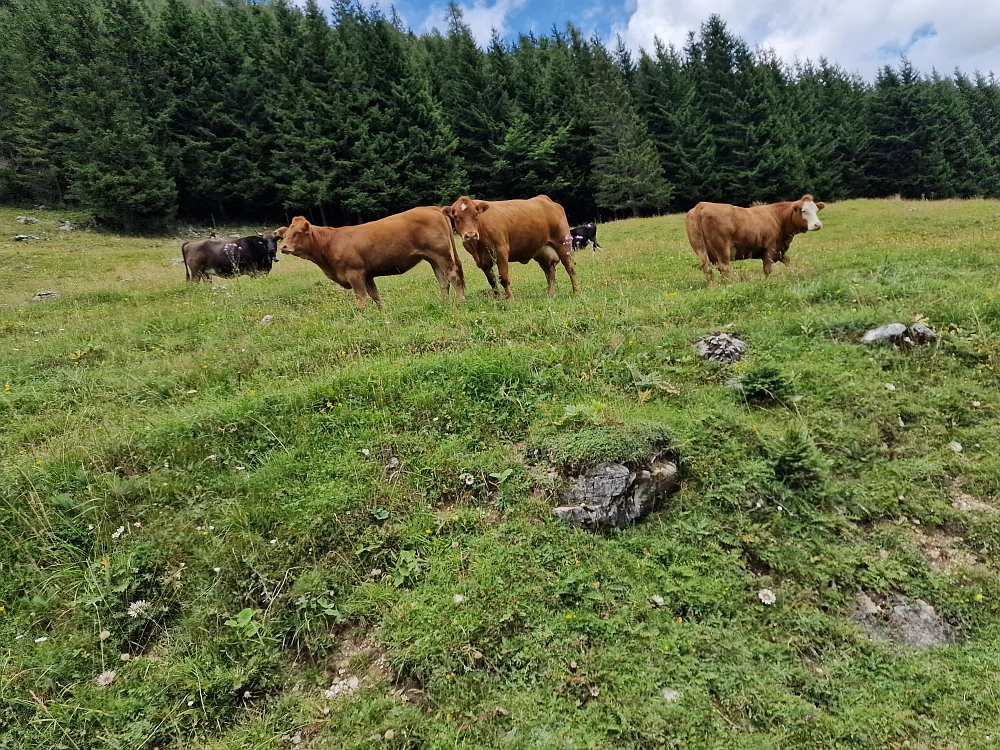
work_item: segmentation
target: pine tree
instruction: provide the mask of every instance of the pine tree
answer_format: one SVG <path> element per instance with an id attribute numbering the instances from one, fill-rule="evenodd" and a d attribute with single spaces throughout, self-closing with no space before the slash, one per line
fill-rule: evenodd
<path id="1" fill-rule="evenodd" d="M 655 147 L 648 135 L 645 124 L 637 114 L 623 75 L 605 51 L 597 50 L 595 57 L 595 73 L 593 86 L 594 116 L 594 133 L 592 140 L 594 151 L 592 180 L 595 188 L 597 205 L 614 210 L 627 210 L 637 217 L 642 210 L 659 210 L 668 204 L 671 196 L 671 188 L 663 178 L 658 155 Z"/>

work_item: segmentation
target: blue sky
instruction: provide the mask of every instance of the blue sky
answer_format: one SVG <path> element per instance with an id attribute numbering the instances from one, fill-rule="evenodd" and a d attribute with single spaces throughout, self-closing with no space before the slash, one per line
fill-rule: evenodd
<path id="1" fill-rule="evenodd" d="M 952 72 L 957 65 L 967 72 L 978 70 L 1000 74 L 1000 0 L 767 0 L 460 0 L 465 17 L 481 46 L 487 43 L 493 26 L 511 40 L 520 32 L 548 33 L 554 23 L 562 28 L 568 19 L 589 35 L 595 31 L 610 45 L 619 33 L 632 49 L 651 48 L 654 35 L 682 47 L 688 31 L 697 28 L 711 13 L 718 13 L 733 30 L 753 46 L 773 47 L 785 61 L 823 56 L 871 79 L 881 65 L 897 63 L 903 53 L 922 71 Z M 445 28 L 446 0 L 375 0 L 385 10 L 394 5 L 408 27 L 417 32 Z"/>

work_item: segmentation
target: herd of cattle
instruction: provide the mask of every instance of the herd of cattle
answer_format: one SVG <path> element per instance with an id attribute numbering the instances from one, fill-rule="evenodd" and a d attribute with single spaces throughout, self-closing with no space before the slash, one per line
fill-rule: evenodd
<path id="1" fill-rule="evenodd" d="M 599 249 L 594 222 L 570 229 L 563 206 L 542 195 L 526 200 L 483 201 L 464 196 L 448 207 L 419 207 L 365 224 L 336 228 L 314 225 L 301 216 L 274 232 L 228 241 L 196 241 L 184 243 L 182 250 L 189 282 L 207 281 L 212 273 L 221 276 L 268 273 L 279 259 L 278 244 L 284 243 L 281 251 L 316 263 L 329 279 L 355 292 L 358 308 L 365 308 L 370 296 L 381 309 L 383 305 L 374 278 L 403 273 L 426 260 L 434 271 L 444 301 L 453 287 L 457 300 L 465 299 L 465 279 L 453 235 L 458 234 L 465 248 L 482 271 L 494 292 L 499 294 L 494 266 L 508 301 L 513 299 L 508 264 L 537 262 L 546 276 L 549 296 L 554 295 L 557 265 L 561 262 L 572 281 L 573 294 L 579 290 L 572 251 L 592 245 L 592 251 Z M 713 279 L 713 266 L 728 280 L 731 260 L 762 259 L 765 278 L 775 261 L 788 264 L 787 252 L 794 235 L 822 228 L 817 212 L 825 206 L 808 194 L 796 201 L 741 207 L 702 201 L 686 214 L 686 233 L 710 285 Z"/>

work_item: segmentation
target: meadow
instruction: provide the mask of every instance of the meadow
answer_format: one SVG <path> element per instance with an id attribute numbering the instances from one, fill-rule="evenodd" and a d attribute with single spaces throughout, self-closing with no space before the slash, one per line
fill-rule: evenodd
<path id="1" fill-rule="evenodd" d="M 822 231 L 799 237 L 766 283 L 756 262 L 735 263 L 734 283 L 708 288 L 685 238 L 682 214 L 600 225 L 601 254 L 577 253 L 581 294 L 573 298 L 562 268 L 553 300 L 536 265 L 512 267 L 513 304 L 486 296 L 487 282 L 463 250 L 468 303 L 441 303 L 430 267 L 378 282 L 387 309 L 355 311 L 353 294 L 330 283 L 313 264 L 284 255 L 270 276 L 188 285 L 178 259 L 187 224 L 173 236 L 124 236 L 88 229 L 59 231 L 67 212 L 0 208 L 0 748 L 424 748 L 990 748 L 1000 741 L 1000 283 L 1000 201 L 855 201 L 827 204 Z M 678 462 L 683 486 L 646 519 L 626 529 L 594 533 L 551 518 L 558 491 L 577 468 L 604 459 L 633 461 L 666 444 Z M 923 649 L 869 636 L 855 616 L 859 592 L 884 607 L 924 599 L 949 624 L 952 643 Z M 938 331 L 937 343 L 903 350 L 856 343 L 869 327 L 921 320 Z M 745 361 L 722 367 L 701 361 L 692 343 L 721 330 L 749 343 Z M 27 212 L 42 221 L 24 227 L 14 217 Z M 32 302 L 43 289 L 61 296 Z"/>

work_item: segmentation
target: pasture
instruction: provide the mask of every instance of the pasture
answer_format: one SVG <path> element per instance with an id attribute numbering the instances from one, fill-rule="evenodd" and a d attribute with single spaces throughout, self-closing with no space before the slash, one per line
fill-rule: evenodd
<path id="1" fill-rule="evenodd" d="M 353 294 L 330 283 L 311 263 L 284 255 L 270 276 L 185 285 L 178 238 L 58 230 L 66 212 L 41 211 L 34 226 L 14 223 L 23 210 L 0 208 L 0 748 L 573 748 L 988 748 L 1000 741 L 1000 201 L 929 201 L 856 201 L 827 204 L 822 231 L 799 236 L 765 284 L 757 260 L 734 264 L 734 283 L 707 289 L 679 215 L 600 225 L 601 253 L 578 252 L 579 297 L 559 267 L 556 298 L 548 299 L 538 266 L 512 265 L 514 304 L 485 296 L 486 281 L 462 249 L 469 302 L 442 304 L 429 266 L 378 282 L 387 310 L 355 311 Z M 665 431 L 678 458 L 683 487 L 643 522 L 621 531 L 591 533 L 550 518 L 564 471 L 582 462 L 640 450 Z M 951 644 L 922 649 L 868 637 L 854 616 L 860 591 L 890 611 L 899 597 L 928 602 L 950 627 Z M 855 343 L 869 327 L 923 319 L 940 334 L 937 344 L 904 351 Z M 726 368 L 701 361 L 692 342 L 721 330 L 748 341 L 748 359 Z M 811 479 L 797 484 L 777 470 L 799 439 Z M 731 385 L 768 373 L 778 397 L 753 400 Z M 40 234 L 40 241 L 13 243 L 17 233 Z M 31 301 L 43 289 L 60 293 L 58 299 Z"/>

